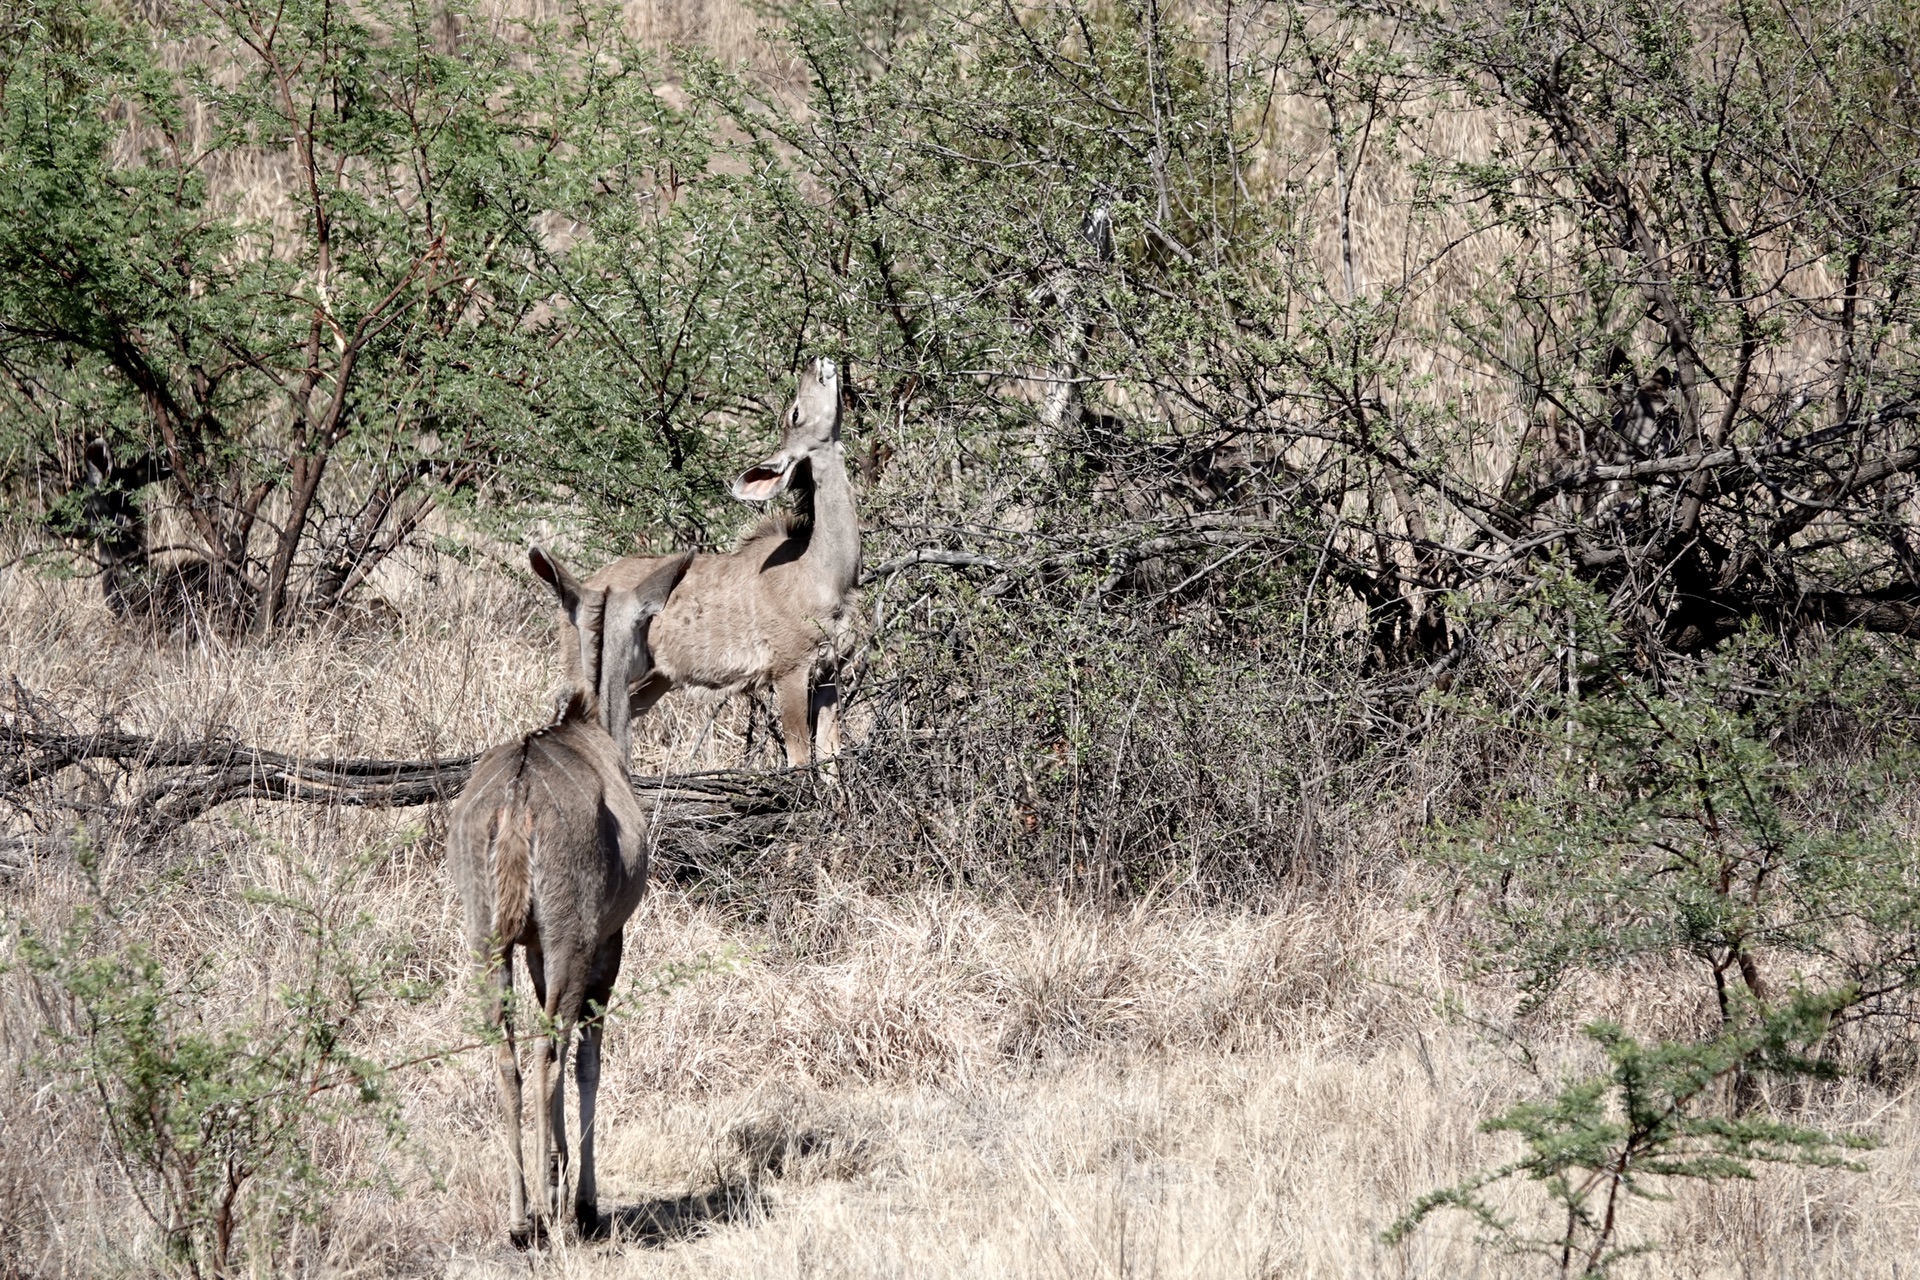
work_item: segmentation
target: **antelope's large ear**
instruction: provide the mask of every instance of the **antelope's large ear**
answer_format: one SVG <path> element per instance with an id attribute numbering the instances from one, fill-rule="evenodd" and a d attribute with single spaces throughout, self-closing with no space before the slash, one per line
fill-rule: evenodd
<path id="1" fill-rule="evenodd" d="M 693 553 L 686 552 L 665 561 L 634 589 L 608 594 L 604 610 L 605 659 L 601 678 L 603 704 L 627 706 L 627 687 L 645 677 L 654 668 L 649 643 L 650 622 L 660 613 L 692 561 Z"/>
<path id="2" fill-rule="evenodd" d="M 590 690 L 599 688 L 605 664 L 602 659 L 605 592 L 586 587 L 567 569 L 537 544 L 529 544 L 529 562 L 535 574 L 548 584 L 560 601 L 578 647 L 579 660 L 577 688 Z"/>
<path id="3" fill-rule="evenodd" d="M 664 562 L 636 587 L 634 593 L 640 605 L 642 620 L 650 619 L 661 611 L 684 576 L 695 554 L 689 551 L 681 553 Z"/>
<path id="4" fill-rule="evenodd" d="M 550 586 L 559 600 L 569 620 L 578 626 L 580 622 L 580 608 L 585 595 L 585 589 L 578 579 L 538 544 L 529 544 L 529 564 L 536 575 Z"/>
<path id="5" fill-rule="evenodd" d="M 767 501 L 784 492 L 790 484 L 793 470 L 793 460 L 784 454 L 778 454 L 743 472 L 732 483 L 732 493 L 738 499 L 745 501 Z"/>

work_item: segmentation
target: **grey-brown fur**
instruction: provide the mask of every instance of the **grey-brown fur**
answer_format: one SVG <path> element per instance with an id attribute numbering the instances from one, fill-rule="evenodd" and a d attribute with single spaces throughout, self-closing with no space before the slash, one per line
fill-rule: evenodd
<path id="1" fill-rule="evenodd" d="M 483 973 L 486 1021 L 502 1035 L 496 1054 L 507 1148 L 511 1237 L 524 1244 L 561 1208 L 568 1170 L 562 1077 L 572 1029 L 582 1030 L 576 1072 L 579 1095 L 580 1150 L 574 1199 L 576 1222 L 590 1232 L 598 1223 L 592 1135 L 603 1027 L 597 1011 L 606 1008 L 619 972 L 624 925 L 641 899 L 647 874 L 648 824 L 628 775 L 626 689 L 650 671 L 647 630 L 688 565 L 685 555 L 662 562 L 635 587 L 610 590 L 586 586 L 535 546 L 529 555 L 535 570 L 558 594 L 578 642 L 572 666 L 578 677 L 564 710 L 553 723 L 485 753 L 449 813 L 448 865 L 463 902 L 468 945 Z M 524 949 L 541 1017 L 534 1050 L 536 1135 L 533 1169 L 544 1170 L 544 1192 L 530 1219 L 521 1138 L 521 1082 L 511 1018 L 505 1016 L 516 946 Z"/>
<path id="2" fill-rule="evenodd" d="M 735 480 L 734 495 L 750 502 L 768 499 L 791 487 L 799 498 L 794 519 L 764 521 L 734 553 L 695 555 L 682 582 L 654 623 L 649 637 L 656 671 L 631 694 L 632 713 L 641 715 L 673 688 L 691 687 L 728 691 L 771 686 L 775 692 L 788 762 L 799 767 L 813 760 L 812 722 L 817 718 L 821 753 L 837 752 L 837 688 L 826 680 L 815 689 L 813 678 L 857 578 L 860 560 L 859 525 L 839 434 L 840 406 L 838 371 L 832 360 L 816 359 L 803 371 L 793 403 L 783 417 L 785 435 L 779 451 Z M 664 561 L 637 556 L 613 562 L 588 579 L 589 587 L 615 591 L 645 581 Z M 575 671 L 572 630 L 563 626 L 562 635 L 570 675 Z"/>

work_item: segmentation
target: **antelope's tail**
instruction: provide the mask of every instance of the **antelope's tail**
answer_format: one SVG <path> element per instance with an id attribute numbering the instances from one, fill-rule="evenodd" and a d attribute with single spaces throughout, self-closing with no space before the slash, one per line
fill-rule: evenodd
<path id="1" fill-rule="evenodd" d="M 532 873 L 533 811 L 515 782 L 506 802 L 494 811 L 490 825 L 488 855 L 494 890 L 492 932 L 501 947 L 511 946 L 526 924 L 531 903 Z"/>

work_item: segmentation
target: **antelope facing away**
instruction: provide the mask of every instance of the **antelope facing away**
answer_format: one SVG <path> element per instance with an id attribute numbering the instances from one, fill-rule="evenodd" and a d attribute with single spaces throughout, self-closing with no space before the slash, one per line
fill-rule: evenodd
<path id="1" fill-rule="evenodd" d="M 860 561 L 859 527 L 840 437 L 840 386 L 836 362 L 818 357 L 803 370 L 793 402 L 783 417 L 784 437 L 779 450 L 735 479 L 731 491 L 742 501 L 766 501 L 791 488 L 797 498 L 795 515 L 764 520 L 732 554 L 695 554 L 682 582 L 655 620 L 649 638 L 655 670 L 632 691 L 631 712 L 641 715 L 672 689 L 690 687 L 727 691 L 773 686 L 788 764 L 802 767 L 814 759 L 812 724 L 817 720 L 820 751 L 830 757 L 838 750 L 837 686 L 827 681 L 814 688 L 814 674 L 856 579 Z M 589 588 L 619 591 L 650 579 L 664 561 L 635 556 L 613 562 L 588 579 Z M 563 656 L 572 677 L 577 649 L 570 628 L 562 627 Z"/>
<path id="2" fill-rule="evenodd" d="M 573 1027 L 582 1030 L 576 1069 L 580 1134 L 574 1217 L 584 1233 L 598 1228 L 593 1133 L 605 1010 L 620 969 L 624 925 L 641 899 L 647 875 L 648 821 L 630 785 L 627 690 L 649 671 L 648 629 L 687 567 L 687 555 L 659 561 L 635 587 L 611 590 L 586 586 L 537 546 L 529 550 L 532 567 L 559 597 L 579 644 L 573 665 L 580 677 L 555 722 L 484 754 L 449 812 L 448 864 L 464 904 L 467 942 L 486 976 L 485 1019 L 502 1037 L 496 1052 L 508 1161 L 511 1238 L 524 1246 L 561 1210 L 567 1172 L 563 1074 Z M 505 1015 L 515 946 L 523 947 L 541 1017 L 534 1052 L 536 1138 L 532 1167 L 545 1181 L 530 1224 L 520 1129 L 522 1090 L 511 1019 Z"/>

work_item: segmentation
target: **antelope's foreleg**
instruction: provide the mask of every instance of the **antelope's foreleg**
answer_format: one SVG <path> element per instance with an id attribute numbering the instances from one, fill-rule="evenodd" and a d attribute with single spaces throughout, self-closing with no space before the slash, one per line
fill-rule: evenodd
<path id="1" fill-rule="evenodd" d="M 800 768 L 809 765 L 812 759 L 809 686 L 811 673 L 808 666 L 804 665 L 779 677 L 774 684 L 775 699 L 780 715 L 782 733 L 789 767 Z"/>
<path id="2" fill-rule="evenodd" d="M 814 724 L 813 738 L 822 761 L 831 761 L 838 756 L 841 744 L 838 708 L 839 690 L 837 674 L 823 671 L 813 688 L 810 703 Z"/>

